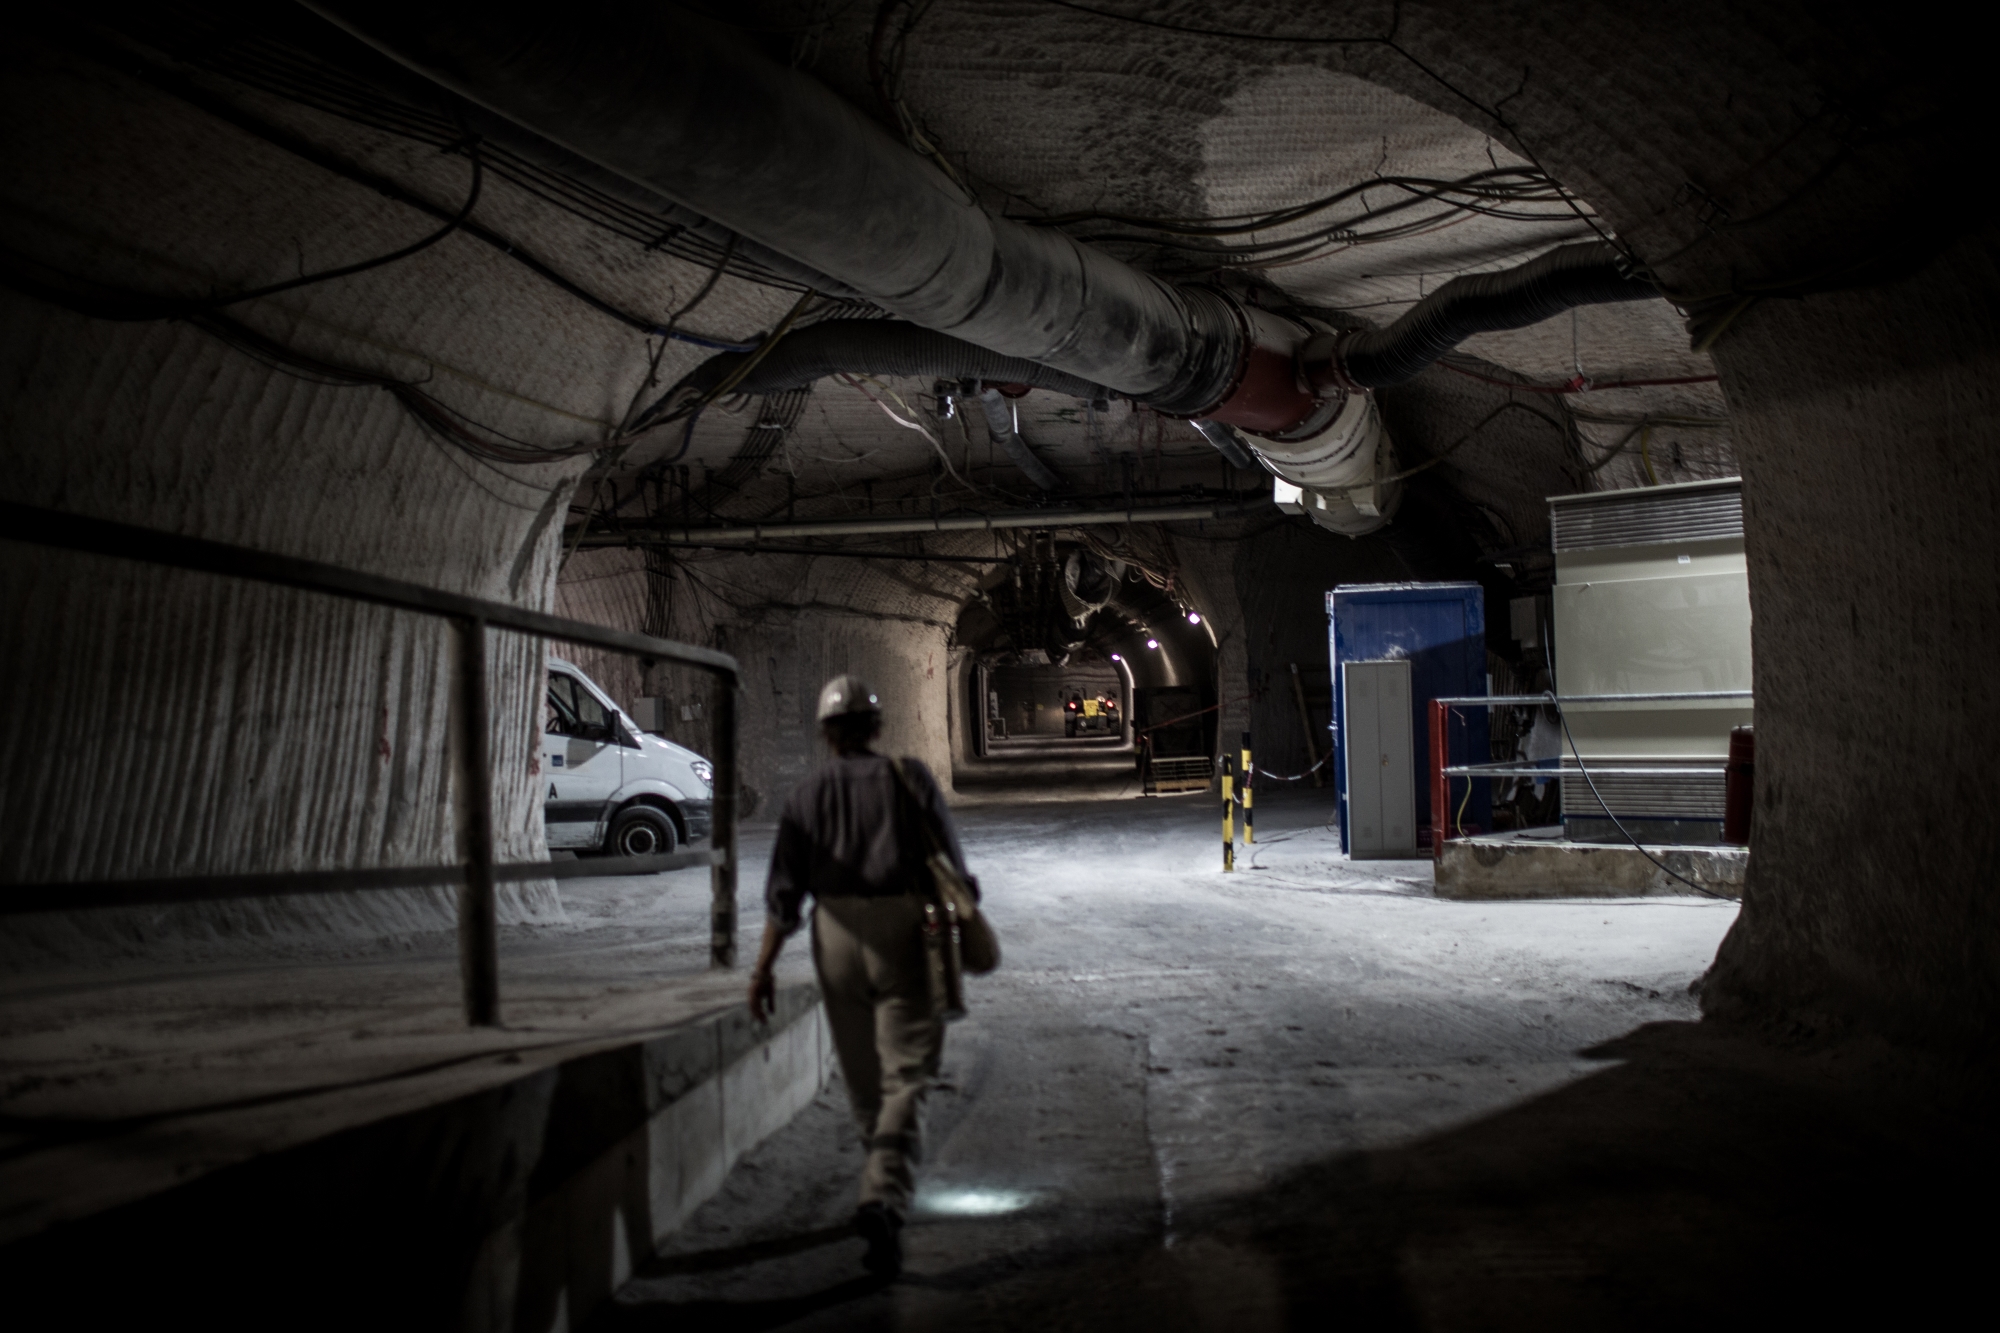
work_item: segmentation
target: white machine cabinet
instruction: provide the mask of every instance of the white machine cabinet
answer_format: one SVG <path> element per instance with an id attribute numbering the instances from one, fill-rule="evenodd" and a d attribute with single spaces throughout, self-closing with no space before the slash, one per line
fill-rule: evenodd
<path id="1" fill-rule="evenodd" d="M 1552 605 L 1556 686 L 1561 696 L 1742 691 L 1752 689 L 1751 621 L 1744 550 L 1740 478 L 1724 479 L 1551 498 L 1556 577 Z M 1730 729 L 1753 721 L 1749 700 L 1571 704 L 1564 710 L 1583 762 L 1718 769 L 1726 759 Z M 1723 814 L 1723 778 L 1712 774 L 1598 777 L 1597 790 L 1622 822 L 1647 841 L 1697 843 L 1718 842 Z M 1565 825 L 1572 838 L 1618 837 L 1586 783 L 1571 780 L 1563 791 Z"/>

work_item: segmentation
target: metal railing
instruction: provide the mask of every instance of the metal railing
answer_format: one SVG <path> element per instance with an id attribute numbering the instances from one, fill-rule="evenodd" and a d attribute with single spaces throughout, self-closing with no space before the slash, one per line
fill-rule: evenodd
<path id="1" fill-rule="evenodd" d="M 726 968 L 735 962 L 737 863 L 737 662 L 729 654 L 581 622 L 308 560 L 0 501 L 0 539 L 255 581 L 446 618 L 456 629 L 453 735 L 462 862 L 442 865 L 0 885 L 0 914 L 287 895 L 457 886 L 460 965 L 467 1018 L 471 1025 L 498 1025 L 499 1016 L 496 884 L 589 876 L 649 874 L 701 865 L 711 866 L 711 963 Z M 640 658 L 644 666 L 667 660 L 709 672 L 716 678 L 711 849 L 646 856 L 498 864 L 494 856 L 486 641 L 489 628 L 591 646 Z"/>
<path id="2" fill-rule="evenodd" d="M 1441 856 L 1448 824 L 1451 778 L 1499 778 L 1532 778 L 1538 781 L 1587 776 L 1579 755 L 1577 767 L 1568 766 L 1560 756 L 1550 765 L 1506 761 L 1454 765 L 1449 762 L 1451 710 L 1464 707 L 1536 706 L 1615 703 L 1752 701 L 1753 691 L 1735 690 L 1558 696 L 1551 692 L 1531 695 L 1445 697 L 1431 699 L 1429 747 L 1432 808 L 1432 846 L 1434 857 Z M 1588 776 L 1674 776 L 1727 777 L 1727 767 L 1698 760 L 1687 764 L 1588 764 Z"/>

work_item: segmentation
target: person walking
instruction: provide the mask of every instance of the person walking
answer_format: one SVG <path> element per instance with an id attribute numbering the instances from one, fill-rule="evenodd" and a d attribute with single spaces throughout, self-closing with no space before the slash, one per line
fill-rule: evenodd
<path id="1" fill-rule="evenodd" d="M 909 1209 L 920 1150 L 920 1113 L 941 1057 L 945 1022 L 933 1001 L 922 929 L 925 905 L 934 891 L 926 863 L 934 836 L 963 876 L 964 857 L 939 784 L 922 762 L 906 758 L 898 765 L 870 748 L 882 728 L 880 700 L 863 680 L 844 674 L 827 683 L 820 695 L 816 718 L 833 757 L 790 794 L 782 813 L 766 887 L 767 924 L 748 994 L 754 1017 L 767 1019 L 775 1008 L 774 964 L 788 937 L 800 927 L 805 897 L 813 897 L 812 950 L 832 1037 L 867 1154 L 855 1217 L 856 1231 L 867 1244 L 864 1265 L 879 1277 L 892 1278 L 902 1269 L 901 1229 Z"/>

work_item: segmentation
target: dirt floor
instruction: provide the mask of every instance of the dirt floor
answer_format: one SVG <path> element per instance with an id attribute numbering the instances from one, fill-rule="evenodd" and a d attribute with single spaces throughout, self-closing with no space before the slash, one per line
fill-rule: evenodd
<path id="1" fill-rule="evenodd" d="M 1851 1298 L 1861 1262 L 1889 1253 L 1930 1273 L 1958 1242 L 1937 1215 L 1879 1217 L 1882 1198 L 1913 1202 L 1911 1120 L 1864 1095 L 1886 1073 L 1911 1071 L 1887 1050 L 1782 1051 L 1700 1026 L 1692 988 L 1736 914 L 1736 904 L 1691 898 L 1457 904 L 1431 896 L 1429 863 L 1352 863 L 1339 858 L 1324 799 L 1267 797 L 1248 866 L 1225 877 L 1209 799 L 968 808 L 960 818 L 1008 954 L 1002 971 L 977 983 L 971 1017 L 953 1029 L 929 1121 L 929 1160 L 907 1237 L 908 1272 L 887 1288 L 862 1277 L 847 1222 L 860 1155 L 839 1086 L 745 1161 L 664 1254 L 621 1292 L 603 1327 L 658 1329 L 1104 1327 L 1648 1327 L 1759 1307 L 1768 1315 Z"/>

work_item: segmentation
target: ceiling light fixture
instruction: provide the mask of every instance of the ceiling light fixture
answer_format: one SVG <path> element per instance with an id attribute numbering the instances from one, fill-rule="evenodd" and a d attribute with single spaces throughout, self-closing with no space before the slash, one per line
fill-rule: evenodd
<path id="1" fill-rule="evenodd" d="M 1189 611 L 1186 618 L 1191 625 L 1199 625 L 1201 622 L 1201 617 L 1197 612 Z"/>
<path id="2" fill-rule="evenodd" d="M 1156 650 L 1159 646 L 1157 639 L 1149 638 L 1146 642 L 1146 647 L 1150 650 Z"/>

